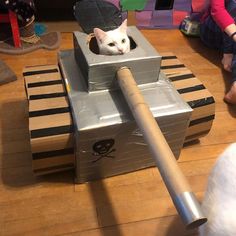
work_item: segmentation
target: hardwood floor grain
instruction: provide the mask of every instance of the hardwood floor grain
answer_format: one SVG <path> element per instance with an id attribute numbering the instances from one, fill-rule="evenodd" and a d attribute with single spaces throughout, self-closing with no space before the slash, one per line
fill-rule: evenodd
<path id="1" fill-rule="evenodd" d="M 186 231 L 174 207 L 170 197 L 156 168 L 150 168 L 81 185 L 74 184 L 74 171 L 69 171 L 36 178 L 32 172 L 28 126 L 28 110 L 22 72 L 25 66 L 30 66 L 48 64 L 57 64 L 57 51 L 73 48 L 72 33 L 62 33 L 61 47 L 57 50 L 49 51 L 40 49 L 31 53 L 16 56 L 0 54 L 0 58 L 16 73 L 18 80 L 14 82 L 0 86 L 0 231 L 0 235 L 35 235 L 100 236 L 177 236 L 198 235 L 196 230 Z M 216 112 L 214 121 L 210 132 L 198 141 L 185 145 L 178 160 L 180 167 L 200 201 L 204 193 L 209 173 L 217 157 L 228 145 L 236 140 L 236 114 L 235 107 L 229 106 L 223 102 L 223 96 L 229 85 L 230 75 L 222 71 L 219 53 L 213 50 L 207 49 L 198 38 L 187 38 L 177 30 L 142 30 L 142 32 L 159 53 L 171 52 L 204 84 L 213 96 L 216 102 Z M 40 121 L 34 120 L 40 127 Z"/>

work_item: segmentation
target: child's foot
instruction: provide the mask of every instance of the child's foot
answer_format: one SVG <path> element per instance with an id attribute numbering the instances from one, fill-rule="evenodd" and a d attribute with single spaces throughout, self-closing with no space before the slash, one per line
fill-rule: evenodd
<path id="1" fill-rule="evenodd" d="M 231 67 L 233 56 L 233 54 L 224 54 L 223 57 L 222 62 L 223 66 L 226 71 L 231 72 Z"/>
<path id="2" fill-rule="evenodd" d="M 225 95 L 224 100 L 226 102 L 230 104 L 236 104 L 236 82 L 234 82 L 231 87 L 227 94 Z"/>

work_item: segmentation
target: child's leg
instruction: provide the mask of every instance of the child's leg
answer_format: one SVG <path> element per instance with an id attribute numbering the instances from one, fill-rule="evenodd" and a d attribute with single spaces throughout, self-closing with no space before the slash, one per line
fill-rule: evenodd
<path id="1" fill-rule="evenodd" d="M 232 71 L 231 68 L 233 56 L 234 47 L 234 43 L 232 39 L 225 33 L 221 33 L 223 34 L 223 47 L 222 49 L 223 53 L 223 57 L 222 61 L 223 67 L 226 71 L 230 72 Z"/>
<path id="2" fill-rule="evenodd" d="M 208 16 L 205 20 L 203 24 L 201 24 L 200 31 L 200 35 L 201 39 L 208 47 L 213 48 L 220 50 L 223 54 L 222 63 L 225 70 L 230 72 L 231 70 L 231 66 L 233 54 L 233 42 L 231 38 L 221 30 L 212 18 L 211 16 Z"/>
<path id="3" fill-rule="evenodd" d="M 236 105 L 236 83 L 234 82 L 231 86 L 230 90 L 226 93 L 224 97 L 224 101 L 230 104 L 232 104 Z"/>
<path id="4" fill-rule="evenodd" d="M 222 61 L 221 61 L 223 65 L 223 67 L 226 71 L 230 72 L 232 71 L 231 67 L 233 55 L 232 53 L 224 53 L 223 56 Z"/>
<path id="5" fill-rule="evenodd" d="M 223 46 L 224 44 L 223 51 L 224 55 L 222 60 L 222 64 L 223 64 L 225 70 L 230 72 L 232 71 L 231 64 L 236 64 L 234 63 L 236 62 L 232 63 L 233 55 L 234 53 L 235 55 L 235 43 L 225 32 L 223 35 Z M 227 1 L 226 6 L 226 8 L 230 15 L 236 20 L 236 1 Z M 234 74 L 233 77 L 235 77 Z M 235 73 L 234 71 L 233 74 Z"/>
<path id="6" fill-rule="evenodd" d="M 232 61 L 231 69 L 232 73 L 232 84 L 230 89 L 226 94 L 224 98 L 224 100 L 228 103 L 232 104 L 236 104 L 236 54 L 234 54 Z"/>
<path id="7" fill-rule="evenodd" d="M 221 52 L 223 48 L 223 34 L 221 30 L 215 22 L 210 15 L 209 15 L 200 26 L 200 37 L 203 42 L 207 47 L 220 50 Z"/>

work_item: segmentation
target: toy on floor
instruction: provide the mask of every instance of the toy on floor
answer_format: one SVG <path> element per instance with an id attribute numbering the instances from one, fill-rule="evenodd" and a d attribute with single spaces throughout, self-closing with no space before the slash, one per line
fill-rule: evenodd
<path id="1" fill-rule="evenodd" d="M 24 54 L 40 48 L 49 49 L 49 50 L 58 48 L 60 44 L 60 32 L 51 32 L 47 33 L 43 27 L 44 26 L 35 25 L 35 8 L 33 0 L 24 1 L 14 0 L 9 0 L 7 1 L 1 1 L 0 6 L 0 10 L 6 11 L 11 13 L 15 16 L 14 21 L 14 26 L 10 20 L 11 25 L 9 24 L 1 24 L 0 39 L 0 52 L 10 54 Z M 9 30 L 12 24 L 12 32 Z M 1 20 L 1 13 L 0 15 L 0 22 Z"/>
<path id="2" fill-rule="evenodd" d="M 16 48 L 21 47 L 20 35 L 18 22 L 17 17 L 17 16 L 13 11 L 9 10 L 8 10 L 4 13 L 0 13 L 0 23 L 6 23 L 10 25 L 11 29 L 12 36 L 13 42 L 13 43 Z"/>
<path id="3" fill-rule="evenodd" d="M 185 19 L 181 22 L 180 27 L 181 32 L 188 36 L 192 36 L 199 37 L 200 35 L 200 22 L 196 20 L 192 20 L 188 15 L 186 18 L 185 16 Z"/>
<path id="4" fill-rule="evenodd" d="M 70 84 L 65 83 L 66 87 L 64 86 L 61 72 L 57 65 L 37 65 L 24 68 L 23 72 L 29 107 L 29 123 L 30 139 L 32 155 L 32 167 L 35 175 L 42 175 L 75 168 L 74 135 L 73 123 L 71 117 L 71 110 L 68 101 L 66 90 L 70 92 Z M 180 144 L 174 142 L 176 135 L 166 135 L 175 133 L 174 126 L 179 127 L 183 123 L 176 122 L 173 115 L 173 119 L 167 119 L 165 115 L 163 118 L 168 124 L 162 130 L 171 146 L 173 145 L 174 155 L 178 158 L 181 145 L 180 140 L 184 136 L 184 143 L 189 145 L 192 142 L 197 142 L 199 138 L 206 136 L 210 131 L 214 121 L 215 107 L 214 99 L 208 90 L 202 83 L 189 69 L 184 66 L 173 53 L 166 52 L 162 53 L 161 72 L 166 76 L 182 98 L 192 109 L 190 120 L 187 130 L 183 136 L 183 125 L 178 130 L 177 134 L 180 138 L 175 140 Z M 134 145 L 134 155 L 127 160 L 124 154 L 124 161 L 130 165 L 130 172 L 136 168 L 144 168 L 143 162 L 147 166 L 154 165 L 153 161 L 149 162 L 146 160 L 153 160 L 150 158 L 145 158 L 137 147 L 142 147 Z M 97 151 L 99 146 L 107 142 L 95 142 L 91 144 L 94 154 L 94 158 L 98 157 L 98 153 L 102 153 L 102 157 L 106 156 L 104 152 Z M 116 153 L 115 148 L 111 147 L 108 151 L 112 151 L 109 155 Z M 77 68 L 76 63 L 72 60 L 73 68 Z M 139 137 L 139 133 L 137 129 L 134 137 Z M 113 143 L 111 139 L 107 139 L 109 144 Z M 138 163 L 141 157 L 143 163 Z M 157 106 L 156 99 L 153 100 Z M 86 86 L 83 90 L 87 91 Z M 90 177 L 85 175 L 84 178 Z"/>

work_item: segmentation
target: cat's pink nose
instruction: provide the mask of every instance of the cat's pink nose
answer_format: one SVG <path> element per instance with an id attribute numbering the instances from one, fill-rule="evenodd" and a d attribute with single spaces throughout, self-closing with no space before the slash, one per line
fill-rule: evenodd
<path id="1" fill-rule="evenodd" d="M 124 53 L 123 49 L 118 49 L 118 50 L 122 55 Z"/>

